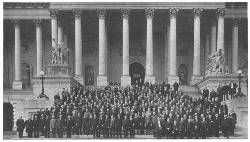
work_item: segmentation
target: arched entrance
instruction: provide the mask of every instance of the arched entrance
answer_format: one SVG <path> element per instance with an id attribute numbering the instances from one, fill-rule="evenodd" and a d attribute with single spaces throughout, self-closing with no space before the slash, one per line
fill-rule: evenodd
<path id="1" fill-rule="evenodd" d="M 31 88 L 31 74 L 32 70 L 29 64 L 25 63 L 22 63 L 22 81 L 23 83 L 22 88 L 25 89 Z"/>
<path id="2" fill-rule="evenodd" d="M 85 85 L 87 86 L 94 85 L 94 70 L 92 66 L 90 65 L 89 65 L 85 67 Z"/>
<path id="3" fill-rule="evenodd" d="M 145 73 L 145 69 L 143 65 L 139 63 L 135 62 L 136 63 L 132 63 L 129 68 L 129 73 L 131 77 L 131 84 L 134 84 L 135 82 L 140 80 L 141 78 L 144 83 Z"/>
<path id="4" fill-rule="evenodd" d="M 13 114 L 13 107 L 11 103 L 3 103 L 3 130 L 6 131 L 11 131 L 13 127 L 14 123 Z"/>
<path id="5" fill-rule="evenodd" d="M 188 74 L 188 70 L 186 65 L 185 64 L 181 64 L 178 69 L 178 75 L 180 82 L 181 85 L 187 85 L 188 81 L 187 80 Z"/>

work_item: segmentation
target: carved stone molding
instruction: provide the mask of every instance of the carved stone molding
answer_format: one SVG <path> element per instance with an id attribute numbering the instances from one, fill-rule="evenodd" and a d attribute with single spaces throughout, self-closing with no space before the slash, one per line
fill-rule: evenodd
<path id="1" fill-rule="evenodd" d="M 145 10 L 145 14 L 147 19 L 150 18 L 152 19 L 154 16 L 154 9 L 146 8 Z"/>
<path id="2" fill-rule="evenodd" d="M 57 16 L 59 13 L 57 9 L 51 9 L 50 11 L 50 15 L 52 19 L 58 18 L 57 17 Z"/>
<path id="3" fill-rule="evenodd" d="M 80 9 L 73 9 L 73 13 L 75 17 L 75 19 L 80 19 L 81 17 L 82 10 Z"/>
<path id="4" fill-rule="evenodd" d="M 105 19 L 107 15 L 106 9 L 98 9 L 97 12 L 99 20 L 100 19 Z"/>
<path id="5" fill-rule="evenodd" d="M 233 26 L 238 26 L 240 21 L 240 19 L 238 18 L 234 18 L 233 21 Z"/>
<path id="6" fill-rule="evenodd" d="M 216 12 L 217 17 L 221 16 L 225 16 L 225 9 L 223 8 L 218 8 Z"/>
<path id="7" fill-rule="evenodd" d="M 124 19 L 128 19 L 129 18 L 130 10 L 128 9 L 121 9 L 122 17 Z"/>
<path id="8" fill-rule="evenodd" d="M 40 19 L 34 19 L 33 22 L 35 23 L 36 27 L 41 27 L 41 24 L 42 20 Z"/>
<path id="9" fill-rule="evenodd" d="M 193 11 L 193 15 L 199 17 L 203 14 L 201 13 L 205 10 L 202 8 L 194 8 Z"/>
<path id="10" fill-rule="evenodd" d="M 13 19 L 15 20 L 11 20 L 16 28 L 20 28 L 21 21 L 17 19 Z"/>
<path id="11" fill-rule="evenodd" d="M 174 18 L 174 17 L 178 16 L 179 12 L 179 9 L 177 8 L 170 8 L 169 10 L 169 14 L 170 18 Z"/>

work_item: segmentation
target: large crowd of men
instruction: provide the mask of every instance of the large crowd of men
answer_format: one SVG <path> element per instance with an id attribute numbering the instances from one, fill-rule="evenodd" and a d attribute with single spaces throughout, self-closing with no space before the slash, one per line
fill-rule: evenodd
<path id="1" fill-rule="evenodd" d="M 25 128 L 28 136 L 38 138 L 42 135 L 46 138 L 61 138 L 65 137 L 69 138 L 73 135 L 93 135 L 93 138 L 135 138 L 135 135 L 152 135 L 157 138 L 169 138 L 173 139 L 178 138 L 187 138 L 192 139 L 215 137 L 219 138 L 222 132 L 224 137 L 229 138 L 230 135 L 234 135 L 235 124 L 237 123 L 236 114 L 232 111 L 229 112 L 227 106 L 220 96 L 224 96 L 224 92 L 218 88 L 216 93 L 213 89 L 210 93 L 205 87 L 202 97 L 194 99 L 180 90 L 177 81 L 172 85 L 163 82 L 156 84 L 138 82 L 129 87 L 122 87 L 118 85 L 107 86 L 103 89 L 93 88 L 83 88 L 79 87 L 71 88 L 69 91 L 64 89 L 60 94 L 55 95 L 55 106 L 38 111 L 33 116 L 32 120 L 30 116 L 25 122 L 21 117 L 16 123 L 20 138 Z"/>

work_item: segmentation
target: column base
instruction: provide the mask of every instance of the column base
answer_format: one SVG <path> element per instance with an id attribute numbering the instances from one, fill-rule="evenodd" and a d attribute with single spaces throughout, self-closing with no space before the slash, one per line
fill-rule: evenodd
<path id="1" fill-rule="evenodd" d="M 192 75 L 190 85 L 195 85 L 203 80 L 203 77 L 201 76 L 195 76 L 197 75 L 193 76 Z"/>
<path id="2" fill-rule="evenodd" d="M 97 79 L 97 86 L 102 87 L 107 86 L 108 85 L 107 76 L 98 76 Z"/>
<path id="3" fill-rule="evenodd" d="M 131 84 L 131 77 L 128 75 L 124 75 L 122 76 L 121 77 L 121 86 L 130 86 Z"/>
<path id="4" fill-rule="evenodd" d="M 14 81 L 12 85 L 12 88 L 18 90 L 22 89 L 22 81 Z"/>
<path id="5" fill-rule="evenodd" d="M 151 75 L 146 75 L 145 77 L 145 81 L 143 82 L 146 82 L 153 83 L 154 85 L 155 81 L 155 76 Z"/>
<path id="6" fill-rule="evenodd" d="M 179 85 L 179 77 L 177 76 L 171 75 L 170 74 L 168 78 L 168 83 L 171 85 L 173 85 L 176 81 Z"/>

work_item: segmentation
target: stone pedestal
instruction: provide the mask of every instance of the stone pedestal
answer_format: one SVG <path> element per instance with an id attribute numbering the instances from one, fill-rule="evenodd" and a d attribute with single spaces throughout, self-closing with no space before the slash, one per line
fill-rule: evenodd
<path id="1" fill-rule="evenodd" d="M 128 75 L 124 75 L 122 76 L 121 77 L 121 86 L 127 86 L 131 85 L 131 77 Z"/>
<path id="2" fill-rule="evenodd" d="M 14 81 L 12 85 L 12 88 L 15 89 L 22 89 L 22 81 Z"/>
<path id="3" fill-rule="evenodd" d="M 69 65 L 65 64 L 50 64 L 52 65 L 48 65 L 48 75 L 51 76 L 61 76 L 59 77 L 64 76 L 70 76 L 71 74 L 71 67 Z"/>
<path id="4" fill-rule="evenodd" d="M 203 77 L 201 76 L 194 76 L 196 75 L 192 76 L 191 80 L 190 85 L 195 85 L 203 80 Z"/>
<path id="5" fill-rule="evenodd" d="M 168 83 L 171 85 L 173 85 L 175 82 L 179 83 L 179 77 L 177 76 L 169 75 L 168 79 Z"/>
<path id="6" fill-rule="evenodd" d="M 54 100 L 54 95 L 58 94 L 56 93 L 61 93 L 61 92 L 63 88 L 68 89 L 70 89 L 71 85 L 71 77 L 67 76 L 69 77 L 48 76 L 46 74 L 44 82 L 44 94 L 49 97 L 49 100 Z M 37 77 L 33 78 L 34 85 L 33 86 L 33 91 L 35 96 L 37 97 L 41 93 L 42 87 L 42 83 L 40 79 L 40 77 Z"/>
<path id="7" fill-rule="evenodd" d="M 108 85 L 108 83 L 107 76 L 98 76 L 97 79 L 97 86 L 99 87 L 103 87 Z"/>
<path id="8" fill-rule="evenodd" d="M 16 131 L 16 122 L 20 115 L 25 120 L 27 120 L 29 116 L 30 117 L 34 115 L 34 113 L 35 113 L 41 109 L 49 108 L 53 106 L 54 104 L 55 103 L 51 100 L 39 99 L 19 99 L 11 98 L 14 100 L 10 100 L 12 105 L 13 105 L 14 122 L 13 131 Z"/>
<path id="9" fill-rule="evenodd" d="M 145 78 L 145 82 L 155 83 L 155 76 L 151 75 L 146 75 Z"/>

